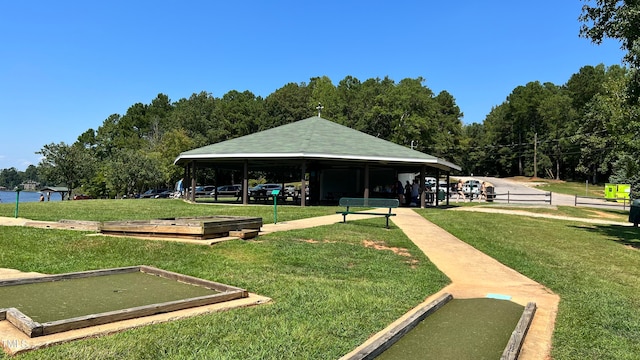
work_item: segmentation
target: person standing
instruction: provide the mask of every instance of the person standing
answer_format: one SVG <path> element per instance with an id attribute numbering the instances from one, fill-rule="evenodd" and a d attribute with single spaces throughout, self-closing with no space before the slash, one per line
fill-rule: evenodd
<path id="1" fill-rule="evenodd" d="M 399 204 L 402 205 L 404 204 L 404 189 L 402 183 L 399 179 L 396 179 L 395 192 L 397 197 L 399 201 Z"/>
<path id="2" fill-rule="evenodd" d="M 407 180 L 404 187 L 404 195 L 405 201 L 404 205 L 408 207 L 410 206 L 411 202 L 412 187 L 409 181 Z"/>
<path id="3" fill-rule="evenodd" d="M 481 183 L 480 192 L 480 199 L 478 200 L 482 201 L 484 197 L 485 202 L 487 200 L 486 185 L 484 181 Z"/>
<path id="4" fill-rule="evenodd" d="M 412 200 L 412 202 L 417 205 L 416 206 L 418 205 L 420 201 L 419 197 L 420 193 L 420 187 L 418 182 L 415 178 L 413 181 L 411 196 Z"/>
<path id="5" fill-rule="evenodd" d="M 459 179 L 457 185 L 457 197 L 456 202 L 458 202 L 460 198 L 461 196 L 464 202 L 466 202 L 466 197 L 463 190 L 463 184 L 462 179 Z"/>

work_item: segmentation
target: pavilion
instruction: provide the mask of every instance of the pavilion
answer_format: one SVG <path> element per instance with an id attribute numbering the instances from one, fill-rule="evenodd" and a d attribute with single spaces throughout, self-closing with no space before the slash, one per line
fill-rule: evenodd
<path id="1" fill-rule="evenodd" d="M 50 195 L 52 193 L 59 193 L 61 197 L 61 200 L 64 200 L 65 196 L 69 197 L 70 192 L 68 187 L 56 186 L 54 187 L 45 187 L 41 189 L 40 190 L 41 193 L 46 194 L 47 201 L 49 201 Z"/>
<path id="2" fill-rule="evenodd" d="M 361 132 L 314 115 L 309 118 L 252 134 L 183 152 L 176 159 L 174 163 L 185 167 L 185 184 L 189 184 L 193 190 L 196 186 L 195 177 L 197 169 L 212 168 L 218 170 L 229 170 L 242 172 L 242 189 L 248 189 L 248 175 L 250 171 L 265 171 L 277 176 L 278 180 L 293 179 L 301 182 L 301 189 L 309 188 L 309 200 L 301 195 L 300 206 L 335 203 L 340 196 L 377 197 L 385 186 L 395 182 L 399 173 L 420 173 L 420 185 L 423 189 L 427 171 L 438 178 L 445 173 L 448 184 L 450 172 L 462 170 L 459 166 L 444 160 Z M 248 191 L 243 191 L 242 203 L 248 204 Z M 423 193 L 420 200 L 420 206 L 425 207 L 425 197 Z M 195 200 L 195 194 L 191 191 L 191 200 Z"/>

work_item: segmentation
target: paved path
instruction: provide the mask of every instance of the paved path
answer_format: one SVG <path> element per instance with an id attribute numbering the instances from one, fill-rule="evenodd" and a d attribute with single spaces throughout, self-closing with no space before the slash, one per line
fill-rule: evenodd
<path id="1" fill-rule="evenodd" d="M 525 339 L 520 357 L 521 360 L 534 359 L 545 359 L 549 357 L 551 342 L 559 300 L 559 297 L 540 284 L 509 268 L 460 240 L 411 210 L 406 208 L 398 208 L 398 216 L 391 219 L 428 257 L 437 267 L 451 279 L 452 283 L 438 294 L 446 292 L 450 293 L 456 298 L 473 298 L 484 297 L 490 293 L 494 293 L 511 296 L 513 301 L 524 306 L 529 302 L 536 302 L 537 310 L 530 329 Z"/>
<path id="2" fill-rule="evenodd" d="M 538 359 L 545 359 L 549 357 L 552 336 L 559 297 L 543 286 L 507 267 L 458 239 L 424 218 L 409 208 L 396 208 L 397 216 L 390 219 L 420 248 L 437 267 L 451 279 L 452 283 L 433 297 L 445 292 L 451 293 L 455 298 L 471 298 L 484 297 L 491 292 L 511 296 L 514 302 L 525 305 L 529 302 L 536 302 L 537 311 L 530 329 L 525 339 L 520 357 L 521 360 Z M 333 224 L 342 221 L 342 215 L 336 214 L 320 217 L 282 222 L 275 224 L 267 224 L 262 227 L 261 234 Z M 9 218 L 0 218 L 0 225 L 24 226 L 28 221 Z M 373 217 L 364 215 L 348 215 L 348 221 Z M 380 222 L 385 220 L 378 216 Z"/>

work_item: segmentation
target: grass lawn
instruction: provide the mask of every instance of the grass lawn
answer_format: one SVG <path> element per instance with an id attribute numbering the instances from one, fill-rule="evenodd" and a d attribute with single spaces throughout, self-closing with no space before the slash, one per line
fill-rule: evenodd
<path id="1" fill-rule="evenodd" d="M 397 228 L 385 229 L 379 218 L 302 230 L 270 234 L 251 241 L 229 241 L 209 247 L 177 243 L 121 238 L 86 236 L 83 232 L 16 227 L 0 227 L 0 267 L 53 274 L 143 264 L 240 287 L 273 299 L 273 303 L 134 329 L 101 338 L 80 340 L 27 353 L 17 357 L 28 359 L 152 359 L 165 358 L 190 359 L 335 359 L 347 353 L 448 283 L 448 279 L 435 268 L 415 245 Z M 180 202 L 149 200 L 116 201 L 74 202 L 25 206 L 22 216 L 50 220 L 73 218 L 88 220 L 136 218 L 231 213 L 252 215 L 265 213 L 265 222 L 271 216 L 269 207 L 244 207 L 242 211 L 227 206 L 191 205 Z M 293 218 L 334 212 L 335 208 L 296 208 L 299 212 L 283 209 L 285 218 Z M 365 239 L 385 246 L 408 249 L 410 256 L 399 255 L 389 250 L 365 247 Z M 91 209 L 91 204 L 100 205 L 100 209 Z M 127 204 L 133 208 L 128 210 L 120 204 Z"/>
<path id="2" fill-rule="evenodd" d="M 588 186 L 583 182 L 568 182 L 562 181 L 548 180 L 548 182 L 543 185 L 536 186 L 537 188 L 545 191 L 558 193 L 571 195 L 586 196 L 597 197 L 604 198 L 604 184 L 597 185 L 589 184 Z"/>
<path id="3" fill-rule="evenodd" d="M 640 231 L 636 228 L 619 226 L 587 225 L 563 221 L 481 213 L 464 213 L 464 221 L 459 221 L 459 213 L 426 209 L 418 212 L 454 235 L 510 267 L 550 288 L 561 297 L 553 341 L 552 355 L 554 359 L 640 359 Z"/>
<path id="4" fill-rule="evenodd" d="M 245 288 L 274 300 L 269 304 L 134 329 L 102 338 L 82 340 L 31 352 L 18 357 L 29 359 L 155 359 L 159 358 L 244 359 L 335 359 L 345 354 L 446 284 L 447 280 L 398 228 L 385 229 L 378 218 L 309 229 L 270 234 L 251 241 L 231 241 L 208 247 L 156 241 L 86 236 L 82 232 L 15 227 L 0 227 L 0 267 L 47 273 L 57 273 L 144 264 Z M 465 213 L 463 222 L 459 212 L 425 209 L 419 212 L 454 235 L 516 270 L 543 284 L 561 296 L 552 352 L 553 359 L 640 359 L 640 231 L 632 227 L 588 225 L 564 221 L 495 214 Z M 92 200 L 71 202 L 21 204 L 20 216 L 43 220 L 75 219 L 82 220 L 110 220 L 222 214 L 262 216 L 265 222 L 271 222 L 273 206 L 245 206 L 193 205 L 171 200 Z M 294 219 L 335 213 L 336 207 L 304 208 L 283 206 L 277 210 L 279 218 Z M 409 249 L 410 257 L 365 247 L 364 240 L 376 241 L 386 246 Z M 12 216 L 13 206 L 0 205 L 0 216 Z"/>
<path id="5" fill-rule="evenodd" d="M 605 209 L 569 206 L 545 207 L 529 207 L 525 206 L 515 207 L 514 206 L 506 207 L 496 203 L 496 205 L 492 205 L 491 208 L 523 211 L 542 214 L 544 214 L 591 219 L 599 219 L 623 222 L 628 222 L 629 212 L 628 210 Z"/>
<path id="6" fill-rule="evenodd" d="M 239 205 L 213 204 L 202 204 L 194 205 L 178 199 L 129 199 L 127 200 L 94 200 L 47 202 L 28 202 L 19 204 L 19 217 L 35 220 L 50 221 L 56 221 L 62 219 L 102 221 L 127 220 L 141 220 L 174 217 L 203 216 L 223 214 L 228 215 L 262 217 L 264 223 L 273 223 L 274 217 L 274 206 L 256 205 L 245 206 Z M 335 207 L 304 207 L 289 205 L 278 205 L 277 210 L 278 222 L 318 216 L 335 214 Z M 14 217 L 15 204 L 0 204 L 0 216 Z"/>

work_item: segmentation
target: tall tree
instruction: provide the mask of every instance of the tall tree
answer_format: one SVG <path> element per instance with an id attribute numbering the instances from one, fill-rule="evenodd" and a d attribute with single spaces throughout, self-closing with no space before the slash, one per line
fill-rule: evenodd
<path id="1" fill-rule="evenodd" d="M 435 126 L 433 128 L 434 134 L 433 139 L 433 155 L 442 157 L 457 164 L 461 164 L 465 154 L 461 150 L 461 142 L 463 137 L 462 124 L 463 113 L 457 105 L 453 96 L 448 91 L 441 91 L 434 99 L 437 106 L 436 117 L 432 120 Z"/>
<path id="2" fill-rule="evenodd" d="M 69 197 L 71 197 L 71 193 L 86 177 L 88 166 L 94 162 L 89 158 L 87 153 L 81 147 L 68 145 L 63 142 L 56 144 L 52 143 L 44 146 L 41 150 L 35 153 L 43 155 L 42 159 L 39 166 L 41 176 L 48 182 L 58 185 L 65 185 L 70 189 Z"/>
<path id="3" fill-rule="evenodd" d="M 188 135 L 194 140 L 195 146 L 203 146 L 218 142 L 226 139 L 228 135 L 227 128 L 219 123 L 218 118 L 218 111 L 217 107 L 218 99 L 214 98 L 211 94 L 203 91 L 197 94 L 193 94 L 187 99 L 181 99 L 176 102 L 170 118 L 171 128 L 176 129 L 184 129 Z"/>
<path id="4" fill-rule="evenodd" d="M 335 119 L 340 115 L 339 98 L 336 88 L 327 76 L 311 78 L 308 87 L 310 91 L 308 103 L 308 107 L 311 109 L 316 109 L 321 103 L 322 108 L 321 110 L 323 118 L 330 119 Z"/>
<path id="5" fill-rule="evenodd" d="M 605 38 L 611 38 L 620 41 L 622 50 L 627 51 L 623 59 L 631 68 L 630 78 L 627 85 L 628 99 L 631 103 L 636 104 L 640 98 L 640 64 L 640 2 L 636 0 L 582 0 L 586 3 L 583 7 L 579 19 L 583 24 L 580 30 L 580 36 L 590 39 L 597 44 L 601 44 Z"/>
<path id="6" fill-rule="evenodd" d="M 264 130 L 293 122 L 313 116 L 316 110 L 314 108 L 317 104 L 311 107 L 309 99 L 310 95 L 310 89 L 304 84 L 288 83 L 265 98 L 265 121 L 260 126 L 260 130 Z"/>
<path id="7" fill-rule="evenodd" d="M 591 175 L 592 182 L 596 183 L 600 180 L 607 180 L 612 170 L 611 165 L 616 161 L 616 151 L 623 150 L 624 146 L 620 145 L 623 140 L 629 136 L 634 136 L 633 132 L 627 135 L 625 128 L 631 117 L 630 107 L 628 105 L 625 90 L 626 81 L 625 77 L 610 76 L 604 85 L 605 89 L 601 94 L 596 94 L 586 107 L 586 111 L 580 127 L 572 140 L 581 148 L 581 157 L 577 169 L 582 173 Z"/>
<path id="8" fill-rule="evenodd" d="M 262 122 L 264 107 L 264 100 L 260 97 L 256 97 L 252 92 L 248 91 L 240 92 L 233 90 L 225 94 L 218 102 L 218 109 L 220 113 L 218 125 L 226 127 L 224 130 L 225 135 L 222 135 L 223 129 L 217 137 L 219 139 L 228 139 L 247 135 L 258 131 L 259 127 Z"/>
<path id="9" fill-rule="evenodd" d="M 15 167 L 12 167 L 7 169 L 3 169 L 0 172 L 0 186 L 6 187 L 7 189 L 12 190 L 16 187 L 22 183 L 22 179 L 19 173 Z"/>

